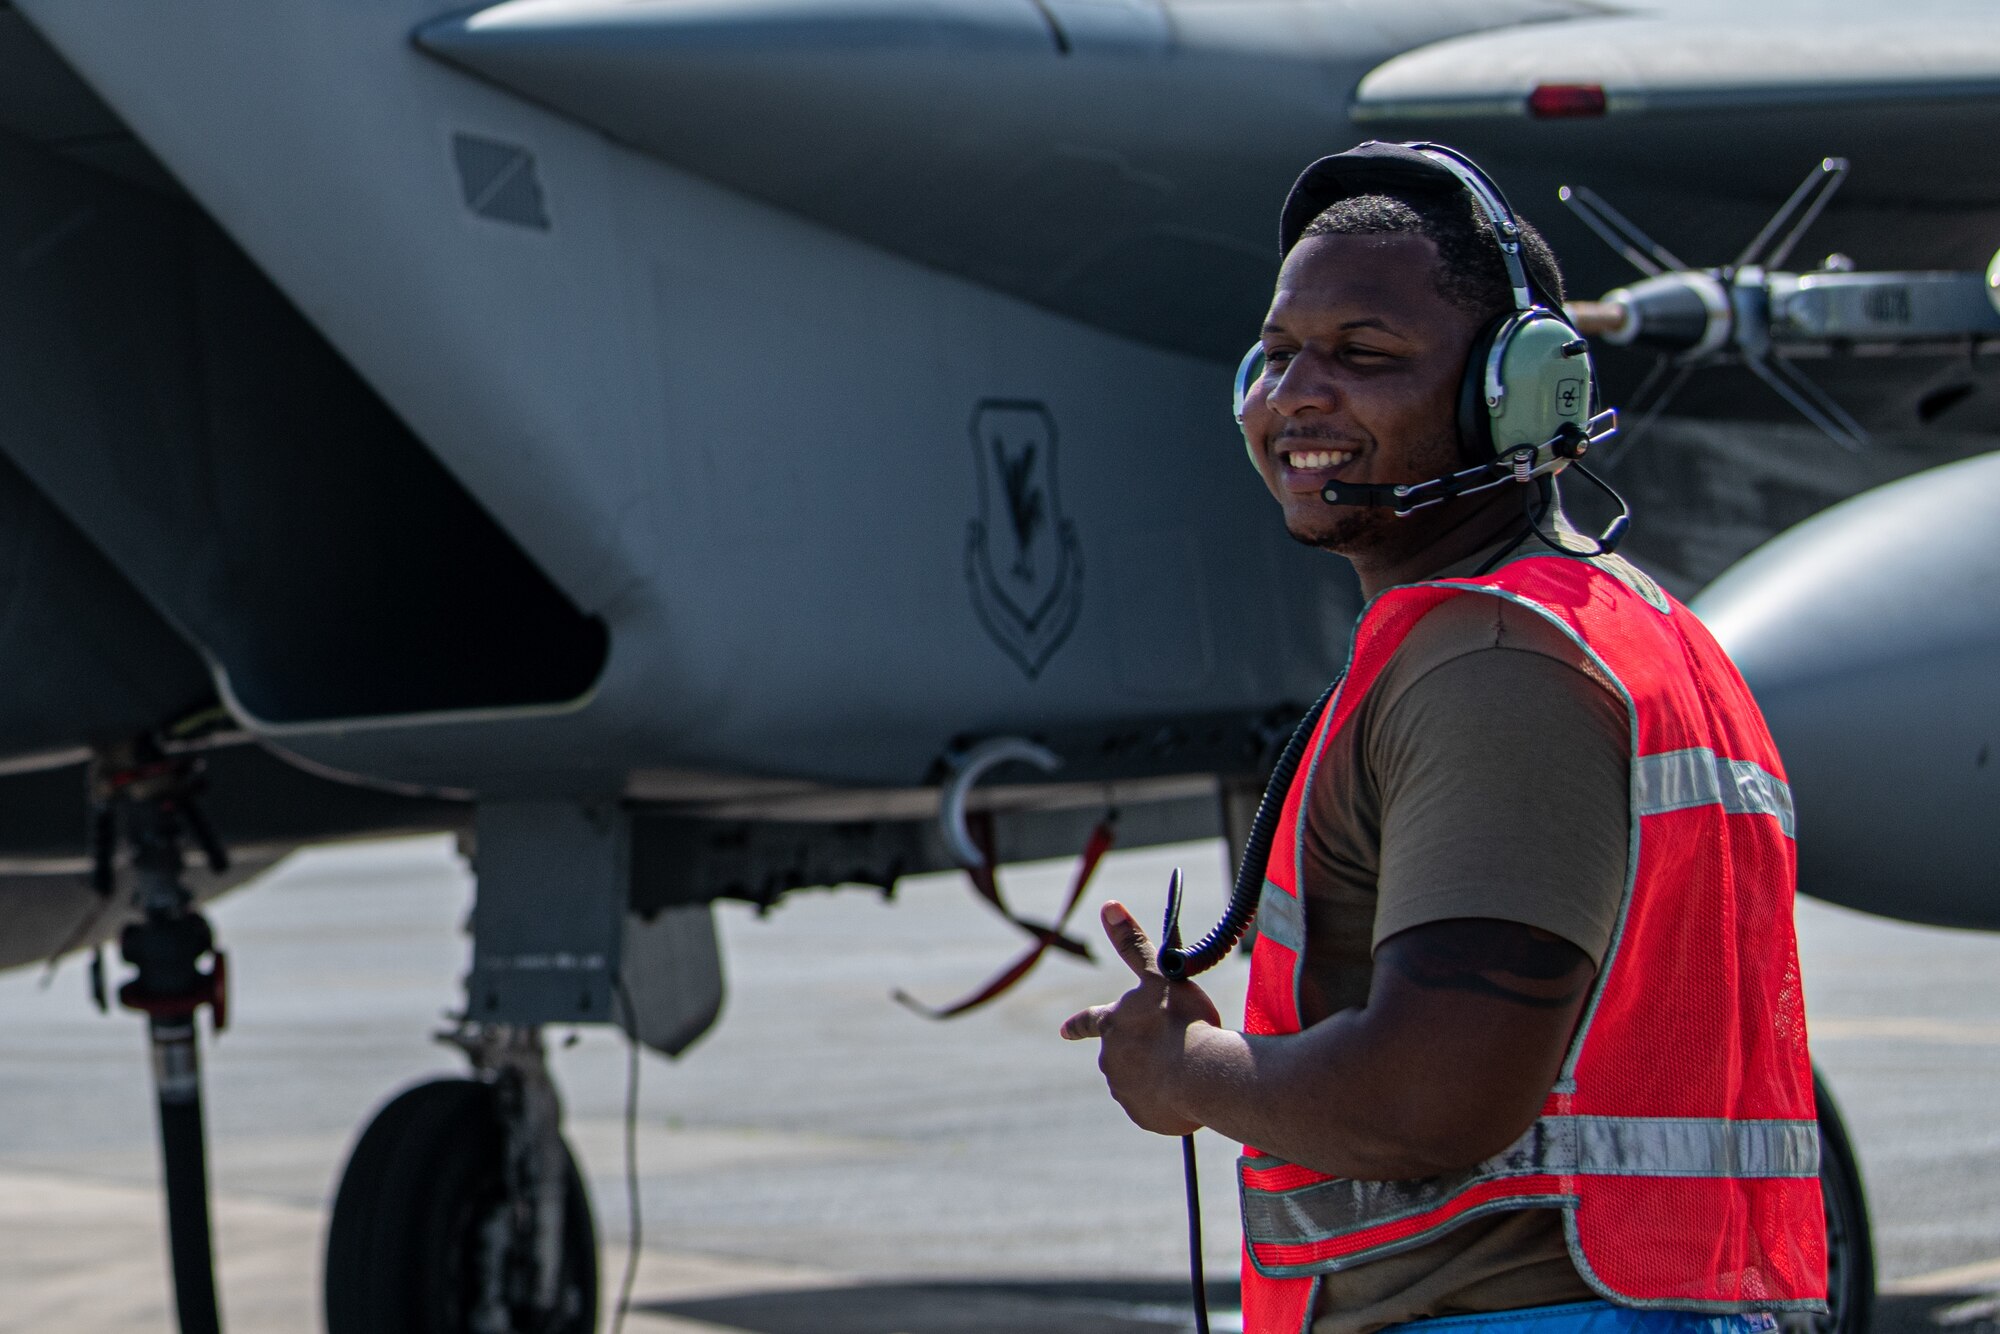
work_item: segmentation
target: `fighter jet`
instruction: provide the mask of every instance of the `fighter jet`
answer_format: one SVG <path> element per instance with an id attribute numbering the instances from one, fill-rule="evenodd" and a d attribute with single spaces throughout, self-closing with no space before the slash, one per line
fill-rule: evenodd
<path id="1" fill-rule="evenodd" d="M 195 1021 L 226 1008 L 226 967 L 198 905 L 304 843 L 406 830 L 458 830 L 480 882 L 460 1032 L 472 1072 L 401 1093 L 360 1136 L 337 1193 L 326 1268 L 331 1331 L 588 1329 L 595 1318 L 595 1243 L 538 1038 L 547 1023 L 618 1022 L 657 1050 L 680 1052 L 716 1019 L 723 993 L 709 904 L 948 868 L 1079 852 L 1113 806 L 1123 845 L 1244 832 L 1249 804 L 1291 721 L 1340 666 L 1359 597 L 1342 564 L 1294 547 L 1271 521 L 1229 415 L 1229 375 L 1270 293 L 1275 207 L 1301 164 L 1364 138 L 1445 139 L 1480 157 L 1568 260 L 1574 294 L 1595 295 L 1611 401 L 1646 399 L 1648 428 L 1614 465 L 1642 517 L 1631 550 L 1685 595 L 1785 528 L 1876 483 L 1990 449 L 1999 425 L 1977 304 L 1917 328 L 1789 325 L 1770 302 L 1846 282 L 1873 326 L 1894 325 L 1894 275 L 1979 273 L 2000 241 L 1992 112 L 2000 93 L 2000 35 L 1972 0 L 1861 7 L 1527 0 L 1360 4 L 1315 0 L 511 0 L 500 3 L 13 0 L 0 27 L 0 662 L 0 962 L 28 964 L 119 938 L 123 1004 L 147 1014 L 155 1044 L 177 1305 L 184 1330 L 213 1329 Z M 1985 830 L 1935 819 L 1966 776 L 1917 762 L 1869 859 L 1824 831 L 1864 792 L 1833 721 L 1939 642 L 1993 642 L 1980 585 L 1916 606 L 1892 554 L 1951 567 L 1972 521 L 1874 538 L 1867 597 L 1908 622 L 1816 695 L 1780 649 L 1852 590 L 1719 611 L 1798 759 L 1806 889 L 1875 911 L 1993 925 Z M 1872 1281 L 1859 1183 L 1827 1099 L 1839 1328 L 1861 1328 Z M 1875 717 L 1888 756 L 1916 757 L 1908 711 L 1949 709 L 1935 692 Z M 1797 179 L 1834 157 L 1852 183 L 1783 210 Z M 1803 223 L 1830 259 L 1794 274 L 1770 260 Z M 1067 942 L 1058 923 L 1022 923 L 1034 948 Z"/>

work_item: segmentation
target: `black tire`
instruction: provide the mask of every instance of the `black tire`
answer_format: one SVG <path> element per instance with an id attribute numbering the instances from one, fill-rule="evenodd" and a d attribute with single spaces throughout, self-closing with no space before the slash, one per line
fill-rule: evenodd
<path id="1" fill-rule="evenodd" d="M 491 1085 L 464 1079 L 440 1079 L 409 1088 L 384 1106 L 360 1137 L 343 1172 L 328 1231 L 324 1285 L 327 1334 L 470 1334 L 470 1318 L 482 1281 L 483 1226 L 504 1206 L 504 1139 L 497 1092 Z M 565 1145 L 568 1169 L 561 1309 L 550 1318 L 517 1308 L 512 1328 L 520 1334 L 592 1334 L 597 1321 L 597 1241 L 587 1190 Z"/>
<path id="2" fill-rule="evenodd" d="M 1875 1262 L 1864 1190 L 1853 1147 L 1829 1090 L 1815 1070 L 1814 1081 L 1821 1149 L 1821 1185 L 1827 1220 L 1829 1311 L 1828 1315 L 1789 1315 L 1781 1321 L 1785 1334 L 1866 1334 L 1871 1327 L 1875 1302 Z"/>

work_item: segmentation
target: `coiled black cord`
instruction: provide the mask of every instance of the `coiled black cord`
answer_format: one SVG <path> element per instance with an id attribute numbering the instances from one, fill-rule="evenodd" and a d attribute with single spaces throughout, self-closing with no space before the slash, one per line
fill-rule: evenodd
<path id="1" fill-rule="evenodd" d="M 1166 943 L 1157 956 L 1162 975 L 1175 982 L 1191 978 L 1213 967 L 1241 941 L 1257 911 L 1271 846 L 1291 784 L 1301 764 L 1312 735 L 1339 684 L 1338 679 L 1326 689 L 1296 727 L 1277 762 L 1257 810 L 1229 902 L 1219 923 L 1191 948 L 1181 949 L 1177 943 Z"/>
<path id="2" fill-rule="evenodd" d="M 1191 949 L 1182 949 L 1178 922 L 1182 879 L 1177 869 L 1170 884 L 1168 909 L 1157 958 L 1162 973 L 1171 981 L 1179 982 L 1211 968 L 1241 941 L 1259 906 L 1270 848 L 1290 788 L 1312 737 L 1339 684 L 1338 678 L 1322 694 L 1296 726 L 1276 764 L 1259 805 L 1227 908 L 1220 922 Z M 1197 1162 L 1193 1134 L 1181 1137 L 1188 1223 L 1191 1289 L 1197 1334 L 1210 1334 L 1203 1263 Z"/>

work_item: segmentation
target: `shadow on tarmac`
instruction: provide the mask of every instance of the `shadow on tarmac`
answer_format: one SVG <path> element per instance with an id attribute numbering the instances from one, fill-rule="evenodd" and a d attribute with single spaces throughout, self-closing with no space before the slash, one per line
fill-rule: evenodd
<path id="1" fill-rule="evenodd" d="M 1871 1334 L 1938 1334 L 1942 1330 L 1954 1334 L 1996 1334 L 2000 1329 L 2000 1293 L 1988 1289 L 1914 1295 L 1882 1295 L 1877 1298 Z"/>
<path id="2" fill-rule="evenodd" d="M 911 1281 L 758 1293 L 636 1305 L 635 1310 L 698 1321 L 747 1334 L 924 1334 L 1013 1334 L 1030 1329 L 1047 1334 L 1149 1334 L 1193 1328 L 1186 1286 L 1167 1282 L 1035 1281 Z M 1970 1291 L 1915 1295 L 1878 1296 L 1870 1334 L 2000 1334 L 2000 1292 Z M 1208 1301 L 1221 1329 L 1237 1328 L 1232 1318 L 1240 1303 L 1237 1283 L 1211 1283 Z"/>
<path id="3" fill-rule="evenodd" d="M 880 1334 L 887 1329 L 903 1334 L 1016 1334 L 1027 1329 L 1043 1334 L 1149 1334 L 1193 1329 L 1187 1284 L 1145 1281 L 941 1281 L 878 1283 L 635 1304 L 635 1311 L 696 1321 L 747 1334 Z M 1233 1317 L 1241 1302 L 1236 1282 L 1209 1284 L 1208 1299 L 1219 1330 L 1239 1327 Z"/>

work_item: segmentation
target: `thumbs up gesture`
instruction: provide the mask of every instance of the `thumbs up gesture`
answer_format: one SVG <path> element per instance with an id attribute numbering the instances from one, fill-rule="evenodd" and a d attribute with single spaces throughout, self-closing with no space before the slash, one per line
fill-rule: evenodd
<path id="1" fill-rule="evenodd" d="M 1137 984 L 1114 1002 L 1085 1008 L 1064 1021 L 1060 1036 L 1073 1041 L 1096 1038 L 1101 1042 L 1099 1064 L 1113 1097 L 1138 1126 L 1160 1134 L 1176 1136 L 1191 1133 L 1202 1125 L 1180 1108 L 1190 1046 L 1202 1028 L 1221 1028 L 1220 1016 L 1210 997 L 1192 982 L 1169 983 L 1158 969 L 1154 944 L 1123 904 L 1114 901 L 1104 904 L 1101 917 L 1106 936 L 1121 959 L 1137 978 Z"/>

